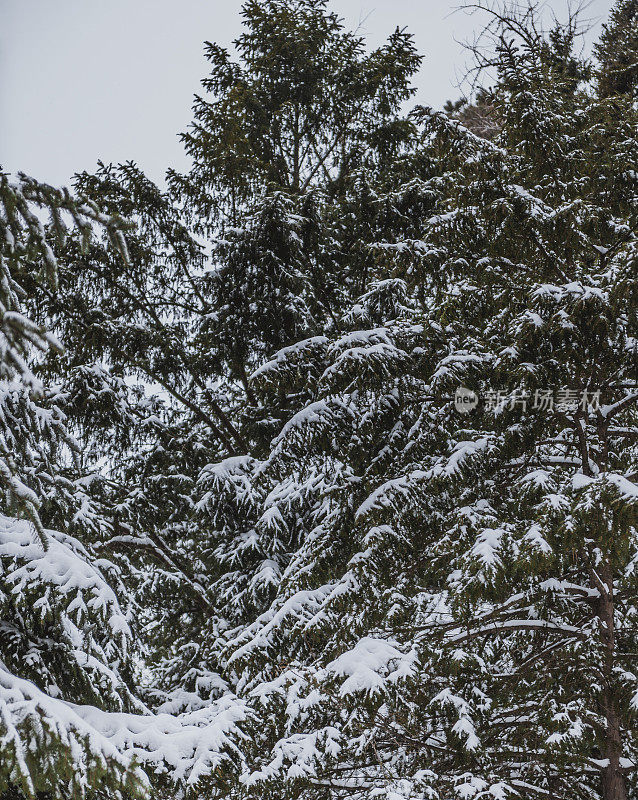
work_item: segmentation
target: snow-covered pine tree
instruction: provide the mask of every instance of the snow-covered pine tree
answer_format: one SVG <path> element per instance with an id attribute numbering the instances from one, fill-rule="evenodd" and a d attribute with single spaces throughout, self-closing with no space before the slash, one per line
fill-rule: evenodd
<path id="1" fill-rule="evenodd" d="M 203 475 L 205 509 L 230 509 L 222 520 L 237 539 L 233 555 L 270 541 L 239 584 L 249 588 L 277 568 L 274 601 L 248 625 L 226 632 L 211 645 L 226 680 L 251 701 L 261 718 L 245 747 L 247 765 L 237 789 L 260 797 L 457 798 L 543 797 L 624 800 L 635 795 L 638 742 L 636 738 L 637 465 L 636 164 L 636 112 L 630 92 L 608 101 L 588 84 L 592 70 L 573 55 L 575 26 L 556 27 L 545 36 L 533 16 L 496 18 L 494 103 L 503 129 L 489 143 L 443 116 L 421 112 L 429 152 L 443 172 L 425 187 L 433 207 L 418 236 L 377 241 L 374 251 L 394 256 L 394 275 L 386 266 L 335 331 L 285 347 L 252 375 L 253 391 L 308 393 L 305 403 L 282 427 L 265 459 L 212 465 Z M 452 398 L 462 384 L 484 399 L 468 417 L 456 412 Z"/>
<path id="2" fill-rule="evenodd" d="M 84 250 L 100 249 L 99 231 L 104 229 L 120 259 L 128 261 L 121 218 L 105 213 L 88 198 L 77 198 L 21 175 L 16 183 L 0 175 L 0 371 L 0 456 L 3 496 L 0 512 L 0 795 L 4 800 L 135 797 L 148 794 L 151 782 L 165 797 L 201 783 L 232 761 L 241 762 L 235 742 L 242 740 L 237 724 L 248 714 L 244 702 L 230 695 L 194 713 L 177 716 L 184 703 L 154 714 L 132 693 L 134 660 L 140 648 L 129 626 L 133 609 L 122 610 L 112 586 L 129 602 L 129 594 L 123 580 L 131 574 L 95 553 L 102 535 L 113 532 L 113 516 L 101 517 L 104 507 L 87 496 L 87 482 L 105 482 L 95 472 L 87 473 L 80 446 L 70 435 L 66 425 L 73 419 L 79 431 L 107 428 L 109 415 L 90 392 L 82 399 L 93 404 L 82 426 L 78 424 L 78 399 L 42 380 L 54 371 L 45 359 L 47 348 L 60 346 L 50 333 L 23 313 L 56 292 L 60 270 L 54 252 L 77 229 L 83 234 Z M 97 396 L 124 403 L 129 396 L 109 374 L 93 369 Z M 43 520 L 58 518 L 60 531 L 46 529 Z M 112 416 L 120 425 L 126 414 L 113 411 Z M 68 534 L 75 529 L 83 541 Z"/>
<path id="3" fill-rule="evenodd" d="M 130 588 L 136 585 L 141 625 L 153 620 L 155 644 L 159 647 L 164 633 L 170 638 L 176 627 L 177 608 L 207 607 L 198 579 L 199 565 L 188 521 L 192 506 L 190 495 L 195 475 L 220 448 L 220 437 L 228 443 L 210 410 L 197 375 L 210 367 L 213 357 L 201 352 L 199 363 L 194 367 L 195 352 L 190 346 L 192 330 L 188 312 L 194 294 L 188 270 L 201 271 L 201 249 L 184 228 L 165 196 L 133 166 L 125 165 L 116 177 L 113 169 L 104 166 L 96 176 L 82 175 L 77 183 L 81 192 L 99 202 L 106 212 L 130 216 L 130 228 L 127 232 L 128 260 L 124 262 L 102 245 L 83 252 L 78 239 L 71 236 L 60 256 L 60 290 L 34 309 L 67 346 L 65 358 L 46 363 L 47 373 L 65 389 L 68 425 L 83 444 L 84 469 L 100 474 L 90 485 L 92 500 L 97 504 L 109 532 L 97 543 L 103 556 L 114 560 L 126 572 Z"/>
<path id="4" fill-rule="evenodd" d="M 635 794 L 636 635 L 636 112 L 631 87 L 608 93 L 599 75 L 573 55 L 574 25 L 542 33 L 531 15 L 495 14 L 492 105 L 499 129 L 492 143 L 429 111 L 405 121 L 398 110 L 416 59 L 405 34 L 368 57 L 319 0 L 248 5 L 240 64 L 213 46 L 212 100 L 197 101 L 195 126 L 185 138 L 196 165 L 189 176 L 172 175 L 168 192 L 159 192 L 131 165 L 80 178 L 82 190 L 135 220 L 127 266 L 97 250 L 65 261 L 69 288 L 52 316 L 53 329 L 75 331 L 77 398 L 88 388 L 89 407 L 73 418 L 111 471 L 103 485 L 114 535 L 108 545 L 134 554 L 156 651 L 152 663 L 161 679 L 162 717 L 102 718 L 85 711 L 83 717 L 112 730 L 121 755 L 134 753 L 215 795 L 317 798 L 420 798 L 541 797 L 625 800 Z M 466 418 L 452 406 L 459 383 L 476 391 L 484 401 Z M 340 117 L 325 86 L 343 86 L 342 108 L 366 113 Z M 160 388 L 151 400 L 128 389 L 132 375 Z M 113 460 L 107 437 L 119 429 L 124 447 Z M 76 295 L 89 301 L 72 322 L 66 313 Z"/>
<path id="5" fill-rule="evenodd" d="M 194 165 L 186 175 L 169 172 L 171 184 L 195 216 L 199 229 L 221 217 L 227 217 L 231 225 L 240 223 L 245 205 L 271 187 L 298 196 L 314 186 L 337 191 L 345 178 L 374 158 L 391 161 L 397 147 L 412 130 L 400 111 L 400 105 L 414 94 L 410 82 L 421 61 L 409 34 L 397 28 L 384 45 L 368 53 L 363 38 L 347 30 L 336 13 L 328 10 L 328 0 L 248 0 L 242 7 L 244 30 L 234 43 L 238 61 L 221 45 L 206 43 L 206 57 L 211 65 L 211 73 L 202 83 L 205 94 L 195 99 L 193 124 L 181 137 Z"/>
<path id="6" fill-rule="evenodd" d="M 628 95 L 636 99 L 638 95 L 638 3 L 634 0 L 626 0 L 615 4 L 596 49 L 596 54 L 599 65 L 598 72 L 599 93 L 603 97 L 613 97 L 617 95 Z"/>
<path id="7" fill-rule="evenodd" d="M 227 50 L 213 43 L 205 46 L 212 73 L 202 82 L 206 95 L 195 99 L 193 125 L 181 136 L 193 164 L 186 176 L 168 172 L 173 195 L 183 204 L 195 231 L 213 236 L 212 268 L 201 282 L 200 293 L 209 304 L 197 326 L 203 335 L 198 349 L 218 353 L 224 377 L 244 388 L 241 401 L 258 419 L 267 416 L 271 409 L 253 408 L 255 399 L 247 388 L 247 377 L 266 353 L 331 327 L 360 291 L 367 263 L 351 251 L 346 259 L 343 252 L 354 248 L 358 239 L 343 221 L 345 196 L 362 173 L 379 182 L 379 175 L 395 169 L 403 151 L 414 143 L 414 127 L 401 111 L 401 104 L 412 96 L 411 78 L 421 63 L 410 35 L 397 29 L 384 45 L 368 53 L 363 39 L 347 30 L 325 0 L 273 0 L 269 2 L 246 2 L 243 8 L 244 31 L 234 43 L 238 58 L 235 62 Z M 252 430 L 257 445 L 270 442 L 272 428 Z M 254 446 L 249 431 L 238 452 Z"/>
<path id="8" fill-rule="evenodd" d="M 95 225 L 104 227 L 120 252 L 126 251 L 120 222 L 104 215 L 89 201 L 75 201 L 67 194 L 22 176 L 13 184 L 4 173 L 0 177 L 0 471 L 3 494 L 0 525 L 0 792 L 33 794 L 47 791 L 51 797 L 82 796 L 89 790 L 135 791 L 139 778 L 131 762 L 107 738 L 99 736 L 66 701 L 90 703 L 118 711 L 135 705 L 126 681 L 130 674 L 130 632 L 127 619 L 106 579 L 109 563 L 96 564 L 76 538 L 44 529 L 41 519 L 42 506 L 56 506 L 59 519 L 66 517 L 66 526 L 93 528 L 100 525 L 81 485 L 65 475 L 64 461 L 76 453 L 79 445 L 67 433 L 60 392 L 43 384 L 37 374 L 36 352 L 61 347 L 49 333 L 23 314 L 26 286 L 57 284 L 57 264 L 52 248 L 52 237 L 63 238 L 70 227 L 78 226 L 88 245 Z M 45 214 L 50 215 L 49 236 L 42 221 Z"/>
<path id="9" fill-rule="evenodd" d="M 406 213 L 410 225 L 420 201 L 420 177 L 430 169 L 426 158 L 412 159 L 417 129 L 399 109 L 413 92 L 408 81 L 420 63 L 409 35 L 397 30 L 384 46 L 367 53 L 363 40 L 347 31 L 322 0 L 246 4 L 244 33 L 238 41 L 239 64 L 213 44 L 206 51 L 216 70 L 204 83 L 208 97 L 196 101 L 194 126 L 184 138 L 194 166 L 186 176 L 170 175 L 169 190 L 161 193 L 131 164 L 78 177 L 79 191 L 136 223 L 127 236 L 130 257 L 126 265 L 99 247 L 82 255 L 73 239 L 61 257 L 61 291 L 41 313 L 68 346 L 68 359 L 52 365 L 52 375 L 75 400 L 70 420 L 85 445 L 85 458 L 106 468 L 109 478 L 91 485 L 115 534 L 104 543 L 105 553 L 121 552 L 135 563 L 141 603 L 158 661 L 169 655 L 170 688 L 193 686 L 200 665 L 199 643 L 212 640 L 208 629 L 231 624 L 223 615 L 232 607 L 232 625 L 253 617 L 257 608 L 267 607 L 273 589 L 264 566 L 264 582 L 250 589 L 231 576 L 250 573 L 254 559 L 267 564 L 272 547 L 247 536 L 247 564 L 242 566 L 232 528 L 202 501 L 209 472 L 201 468 L 224 457 L 246 462 L 267 452 L 271 438 L 308 397 L 304 392 L 253 393 L 247 377 L 271 353 L 300 339 L 331 332 L 384 258 L 365 247 Z M 247 497 L 238 504 L 247 516 L 239 523 L 233 500 L 223 513 L 251 532 Z M 133 378 L 146 387 L 145 396 L 134 397 L 130 388 Z M 411 190 L 392 196 L 407 176 L 414 178 Z"/>

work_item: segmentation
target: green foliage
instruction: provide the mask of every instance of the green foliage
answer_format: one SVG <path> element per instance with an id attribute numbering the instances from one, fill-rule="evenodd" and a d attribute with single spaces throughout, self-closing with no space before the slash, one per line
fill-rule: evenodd
<path id="1" fill-rule="evenodd" d="M 245 30 L 234 43 L 239 59 L 236 63 L 225 48 L 207 42 L 205 54 L 213 69 L 202 83 L 207 95 L 195 99 L 193 125 L 181 136 L 194 165 L 186 177 L 169 172 L 172 187 L 192 212 L 197 229 L 203 230 L 208 220 L 227 214 L 232 225 L 238 224 L 245 203 L 269 187 L 296 194 L 317 186 L 337 190 L 352 172 L 381 159 L 390 160 L 410 130 L 400 115 L 400 105 L 414 93 L 408 82 L 421 63 L 409 35 L 397 28 L 384 46 L 366 54 L 363 39 L 345 30 L 336 13 L 327 11 L 327 0 L 246 2 L 242 11 Z"/>
<path id="2" fill-rule="evenodd" d="M 95 534 L 102 526 L 73 461 L 65 463 L 64 453 L 77 454 L 81 447 L 68 433 L 62 408 L 67 398 L 56 388 L 49 388 L 40 380 L 38 354 L 62 348 L 50 333 L 23 313 L 25 301 L 37 291 L 47 292 L 57 287 L 58 265 L 51 246 L 54 236 L 60 245 L 73 225 L 79 230 L 84 246 L 89 248 L 95 227 L 102 227 L 122 258 L 127 256 L 120 217 L 104 215 L 96 205 L 20 175 L 17 184 L 0 175 L 0 462 L 3 496 L 0 519 L 0 742 L 0 790 L 31 797 L 44 792 L 54 799 L 68 794 L 80 797 L 103 786 L 117 796 L 136 791 L 140 780 L 134 763 L 77 717 L 67 701 L 94 703 L 119 711 L 135 704 L 126 681 L 130 679 L 129 626 L 114 593 L 78 539 L 43 528 L 41 514 L 57 515 L 64 528 Z M 48 231 L 41 221 L 43 211 L 51 216 Z M 11 519 L 6 513 L 27 519 Z"/>
<path id="3" fill-rule="evenodd" d="M 76 176 L 83 203 L 24 180 L 19 190 L 3 182 L 5 240 L 0 298 L 5 307 L 0 378 L 31 381 L 19 397 L 6 390 L 5 417 L 32 421 L 4 434 L 7 484 L 30 514 L 66 530 L 70 510 L 86 544 L 39 529 L 53 551 L 43 558 L 25 528 L 7 528 L 2 569 L 39 578 L 0 595 L 1 616 L 20 619 L 0 643 L 10 676 L 21 670 L 39 688 L 20 738 L 33 743 L 44 783 L 24 788 L 63 795 L 62 782 L 75 780 L 70 756 L 81 760 L 79 792 L 104 773 L 107 793 L 142 760 L 162 797 L 187 790 L 204 797 L 425 800 L 552 796 L 558 800 L 630 800 L 636 777 L 638 508 L 637 123 L 632 61 L 636 40 L 634 3 L 618 2 L 597 49 L 595 66 L 577 54 L 577 20 L 543 30 L 534 8 L 492 7 L 477 66 L 490 69 L 491 86 L 440 114 L 424 108 L 402 113 L 419 60 L 409 35 L 399 29 L 372 53 L 320 0 L 246 2 L 236 61 L 219 45 L 206 44 L 211 70 L 183 140 L 193 165 L 185 176 L 169 172 L 167 189 L 158 189 L 131 163 Z M 100 570 L 125 593 L 133 589 L 149 710 L 128 691 L 130 663 L 100 626 L 123 618 Z M 84 562 L 103 603 L 47 593 L 59 547 Z M 40 713 L 55 719 L 75 691 L 82 703 L 71 741 L 34 733 Z M 474 390 L 481 401 L 465 416 L 453 405 L 459 386 Z M 109 739 L 84 751 L 88 722 Z M 51 225 L 42 228 L 27 202 L 51 209 Z M 76 629 L 91 660 L 71 657 Z M 85 217 L 105 227 L 103 239 L 89 239 Z M 47 330 L 65 342 L 66 354 L 52 355 Z M 52 684 L 63 700 L 58 706 L 45 693 Z M 64 210 L 77 224 L 63 236 Z M 555 405 L 537 403 L 548 390 Z M 24 301 L 29 318 L 14 314 Z"/>
<path id="4" fill-rule="evenodd" d="M 609 98 L 627 94 L 635 100 L 638 95 L 638 3 L 634 0 L 619 0 L 613 7 L 608 23 L 604 27 L 603 33 L 596 48 L 596 55 L 599 63 L 598 72 L 598 87 L 601 97 Z"/>

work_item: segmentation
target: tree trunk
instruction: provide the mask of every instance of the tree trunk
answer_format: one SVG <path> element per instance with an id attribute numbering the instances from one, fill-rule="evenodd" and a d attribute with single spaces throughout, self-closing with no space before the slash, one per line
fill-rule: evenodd
<path id="1" fill-rule="evenodd" d="M 614 584 L 612 568 L 608 563 L 602 571 L 601 578 L 596 581 L 601 593 L 598 614 L 601 624 L 601 637 L 605 649 L 603 669 L 604 677 L 604 686 L 602 698 L 603 711 L 606 719 L 606 730 L 603 751 L 603 756 L 608 762 L 602 773 L 601 787 L 603 800 L 628 800 L 626 781 L 620 763 L 622 752 L 622 737 L 620 720 L 613 685 L 613 672 L 615 656 Z"/>

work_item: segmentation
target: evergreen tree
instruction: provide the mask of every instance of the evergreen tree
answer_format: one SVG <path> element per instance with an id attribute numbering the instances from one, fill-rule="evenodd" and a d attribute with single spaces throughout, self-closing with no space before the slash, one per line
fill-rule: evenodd
<path id="1" fill-rule="evenodd" d="M 228 579 L 225 553 L 234 561 L 225 526 L 211 528 L 200 498 L 208 464 L 222 458 L 250 460 L 267 452 L 270 440 L 304 400 L 305 394 L 279 392 L 256 395 L 249 385 L 248 375 L 276 349 L 333 331 L 382 258 L 368 249 L 380 226 L 410 225 L 420 203 L 419 180 L 431 168 L 426 157 L 415 158 L 416 128 L 399 107 L 413 93 L 408 81 L 420 62 L 408 34 L 397 30 L 384 46 L 370 53 L 320 1 L 245 5 L 246 31 L 236 43 L 241 62 L 236 66 L 217 45 L 206 48 L 216 70 L 204 84 L 212 99 L 195 101 L 195 126 L 183 137 L 194 164 L 187 176 L 170 175 L 169 189 L 162 193 L 132 164 L 101 167 L 96 175 L 78 175 L 77 190 L 134 223 L 127 236 L 129 259 L 125 263 L 100 246 L 83 253 L 73 237 L 61 253 L 60 292 L 34 309 L 67 344 L 67 359 L 50 363 L 51 374 L 70 396 L 69 423 L 83 443 L 86 470 L 100 466 L 103 478 L 92 483 L 92 496 L 111 532 L 99 542 L 105 554 L 134 573 L 138 600 L 153 643 L 153 661 L 166 664 L 167 686 L 182 689 L 191 666 L 175 667 L 185 653 L 189 665 L 211 626 L 231 624 L 217 608 L 234 607 L 233 625 L 268 604 L 274 585 L 253 589 L 257 604 L 246 601 L 245 587 Z M 266 561 L 272 547 L 262 542 L 248 557 Z M 412 174 L 414 187 L 395 198 L 392 193 Z M 220 600 L 226 584 L 229 602 Z"/>
<path id="2" fill-rule="evenodd" d="M 166 796 L 199 782 L 237 757 L 238 723 L 249 714 L 244 702 L 230 694 L 196 714 L 154 713 L 137 697 L 133 666 L 141 651 L 132 626 L 136 606 L 126 585 L 131 576 L 126 564 L 95 557 L 102 537 L 114 535 L 112 515 L 102 517 L 104 505 L 89 495 L 89 484 L 101 481 L 95 471 L 86 471 L 81 445 L 70 435 L 66 422 L 79 413 L 78 402 L 89 404 L 81 431 L 105 427 L 107 402 L 95 403 L 95 393 L 77 399 L 44 381 L 54 370 L 44 357 L 47 349 L 61 350 L 56 338 L 22 312 L 54 297 L 60 269 L 53 250 L 76 229 L 82 233 L 85 251 L 101 249 L 94 234 L 104 228 L 120 260 L 129 261 L 121 218 L 103 213 L 95 203 L 22 177 L 13 184 L 5 174 L 0 176 L 0 471 L 4 493 L 0 512 L 0 795 L 6 800 L 29 798 L 135 797 L 148 794 L 154 782 Z M 82 379 L 99 387 L 115 386 L 107 400 L 127 398 L 120 385 L 96 368 Z M 60 523 L 60 531 L 46 529 L 43 521 L 53 517 Z M 120 423 L 126 414 L 111 414 Z M 121 608 L 118 595 L 129 607 Z M 82 539 L 69 535 L 73 529 Z"/>
<path id="3" fill-rule="evenodd" d="M 134 790 L 139 778 L 130 760 L 83 721 L 64 700 L 96 704 L 116 711 L 136 705 L 126 682 L 130 679 L 129 624 L 104 576 L 110 564 L 94 565 L 85 547 L 69 535 L 44 529 L 39 511 L 45 504 L 57 504 L 60 517 L 74 518 L 76 528 L 100 525 L 82 486 L 65 476 L 63 448 L 75 455 L 79 447 L 65 429 L 60 392 L 41 383 L 33 353 L 61 347 L 52 336 L 22 313 L 26 284 L 45 283 L 56 286 L 58 265 L 40 216 L 48 211 L 53 234 L 63 238 L 69 224 L 79 226 L 88 242 L 93 224 L 103 225 L 120 251 L 126 251 L 120 224 L 89 203 L 73 201 L 70 196 L 22 176 L 13 184 L 4 173 L 0 180 L 0 472 L 4 497 L 0 517 L 0 734 L 3 743 L 0 764 L 0 793 L 10 787 L 30 795 L 43 790 L 58 798 L 70 791 L 83 795 L 88 789 Z"/>
<path id="4" fill-rule="evenodd" d="M 202 82 L 207 95 L 195 98 L 193 126 L 181 137 L 194 164 L 187 176 L 169 173 L 174 187 L 197 216 L 198 225 L 203 228 L 208 220 L 227 212 L 232 225 L 239 221 L 244 204 L 270 186 L 295 195 L 316 186 L 336 189 L 346 177 L 373 159 L 390 159 L 406 135 L 406 121 L 400 116 L 400 104 L 414 94 L 409 81 L 421 62 L 409 35 L 398 28 L 381 48 L 366 54 L 363 39 L 345 30 L 336 13 L 327 11 L 327 0 L 269 0 L 265 2 L 247 1 L 241 9 L 245 30 L 234 43 L 239 59 L 235 63 L 227 50 L 216 44 L 206 43 L 206 56 L 212 67 L 210 76 Z"/>
<path id="5" fill-rule="evenodd" d="M 635 49 L 632 3 L 618 2 L 592 64 L 575 55 L 576 21 L 543 32 L 534 10 L 492 9 L 491 51 L 478 51 L 494 82 L 471 107 L 401 114 L 418 61 L 409 36 L 400 30 L 372 54 L 319 0 L 247 2 L 236 62 L 218 45 L 206 46 L 213 70 L 184 141 L 194 166 L 159 191 L 132 163 L 77 176 L 84 206 L 37 184 L 3 185 L 5 248 L 3 381 L 22 385 L 6 392 L 2 475 L 14 509 L 30 515 L 42 539 L 78 557 L 102 601 L 92 604 L 55 578 L 55 552 L 37 550 L 23 523 L 8 522 L 0 557 L 11 561 L 3 603 L 17 603 L 23 626 L 2 651 L 11 685 L 30 710 L 4 784 L 58 793 L 79 763 L 75 789 L 84 790 L 96 764 L 107 769 L 109 790 L 140 761 L 163 797 L 190 788 L 199 796 L 372 800 L 531 797 L 631 800 L 636 794 L 638 684 L 636 676 L 638 350 L 636 204 L 637 121 L 631 54 Z M 28 690 L 13 677 L 41 639 L 37 609 L 46 608 L 54 636 L 70 647 L 90 614 L 123 620 L 101 574 L 106 569 L 134 588 L 152 684 L 144 694 L 152 712 L 126 690 L 127 661 L 106 634 L 89 629 L 80 655 L 41 649 L 29 664 Z M 55 264 L 47 238 L 61 228 L 58 208 L 75 217 L 77 230 L 58 243 L 60 289 L 47 291 L 32 264 Z M 69 750 L 50 758 L 38 735 L 36 714 L 44 714 Z M 44 530 L 72 515 L 85 542 Z M 88 238 L 85 218 L 101 224 L 116 247 Z M 51 208 L 51 231 L 42 230 L 27 203 Z M 460 386 L 479 401 L 464 415 L 454 401 Z M 48 329 L 68 345 L 65 357 L 50 357 Z M 118 214 L 130 220 L 124 254 Z M 18 757 L 35 746 L 37 767 Z M 15 316 L 21 301 L 36 322 Z M 56 390 L 36 386 L 35 371 Z M 108 556 L 91 567 L 90 553 Z"/>
<path id="6" fill-rule="evenodd" d="M 418 235 L 377 240 L 373 250 L 394 256 L 395 270 L 374 278 L 335 332 L 287 346 L 253 374 L 254 391 L 310 395 L 284 424 L 264 459 L 211 465 L 202 476 L 203 508 L 220 527 L 221 555 L 232 566 L 222 587 L 238 582 L 244 595 L 271 581 L 275 599 L 249 623 L 216 632 L 208 649 L 228 680 L 254 702 L 262 721 L 252 728 L 242 785 L 261 797 L 529 797 L 628 799 L 635 784 L 636 642 L 636 380 L 635 110 L 631 95 L 620 96 L 614 108 L 587 88 L 590 68 L 573 57 L 574 28 L 555 28 L 548 36 L 503 14 L 495 47 L 499 78 L 493 94 L 502 129 L 492 144 L 438 115 L 423 112 L 424 140 L 440 170 L 420 191 L 432 208 Z M 494 400 L 465 417 L 455 411 L 452 397 L 460 384 Z M 556 405 L 543 406 L 548 390 Z"/>
<path id="7" fill-rule="evenodd" d="M 615 4 L 611 12 L 609 22 L 604 26 L 603 33 L 596 48 L 596 55 L 599 62 L 598 85 L 601 97 L 613 97 L 619 95 L 629 95 L 636 99 L 638 95 L 638 3 L 634 0 L 625 0 Z"/>

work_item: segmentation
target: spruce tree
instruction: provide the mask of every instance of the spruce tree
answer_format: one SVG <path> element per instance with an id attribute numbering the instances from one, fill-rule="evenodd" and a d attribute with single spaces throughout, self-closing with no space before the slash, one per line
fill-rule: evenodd
<path id="1" fill-rule="evenodd" d="M 34 309 L 67 344 L 67 359 L 46 365 L 72 399 L 68 420 L 83 442 L 86 467 L 98 465 L 107 478 L 92 483 L 92 496 L 112 532 L 99 542 L 103 553 L 132 573 L 153 646 L 151 660 L 162 665 L 170 689 L 207 685 L 199 673 L 215 666 L 191 668 L 210 631 L 246 620 L 270 603 L 274 587 L 264 566 L 264 583 L 250 589 L 227 575 L 228 564 L 241 560 L 227 526 L 214 524 L 202 496 L 209 474 L 205 467 L 223 458 L 248 464 L 268 452 L 270 440 L 305 401 L 305 392 L 254 393 L 248 375 L 277 349 L 336 330 L 343 314 L 366 285 L 383 256 L 368 249 L 380 226 L 410 225 L 420 199 L 419 181 L 430 168 L 427 158 L 413 158 L 417 127 L 401 112 L 401 104 L 413 94 L 408 80 L 420 63 L 409 35 L 397 29 L 385 45 L 369 53 L 362 39 L 348 32 L 323 1 L 301 1 L 245 4 L 245 33 L 237 40 L 238 64 L 220 47 L 206 46 L 214 74 L 203 82 L 208 97 L 195 100 L 195 123 L 183 138 L 194 165 L 186 176 L 171 174 L 167 191 L 158 190 L 133 164 L 101 167 L 95 175 L 81 174 L 76 183 L 77 190 L 134 223 L 127 236 L 129 259 L 125 263 L 100 246 L 83 253 L 73 237 L 61 254 L 60 292 Z M 271 545 L 248 535 L 246 572 L 255 559 L 275 564 Z M 392 196 L 408 175 L 414 188 Z M 214 676 L 206 699 L 219 692 Z"/>
<path id="2" fill-rule="evenodd" d="M 60 244 L 60 290 L 34 290 L 24 302 L 36 323 L 16 323 L 36 346 L 45 323 L 68 344 L 64 359 L 39 356 L 38 369 L 57 390 L 61 414 L 36 412 L 52 431 L 73 431 L 83 443 L 81 458 L 51 483 L 44 437 L 23 437 L 26 456 L 8 467 L 6 484 L 35 521 L 35 504 L 21 486 L 35 487 L 44 521 L 56 522 L 77 499 L 93 527 L 89 539 L 134 586 L 151 679 L 140 714 L 115 714 L 83 704 L 77 716 L 106 734 L 122 764 L 134 754 L 156 775 L 162 797 L 187 786 L 202 796 L 281 798 L 531 798 L 626 800 L 634 797 L 638 756 L 636 653 L 638 334 L 635 178 L 638 149 L 631 55 L 635 50 L 632 4 L 619 1 L 591 64 L 577 55 L 575 20 L 544 32 L 533 11 L 492 10 L 490 54 L 477 50 L 493 84 L 468 107 L 488 111 L 490 130 L 461 108 L 402 114 L 419 58 L 402 30 L 372 54 L 319 0 L 247 2 L 236 62 L 218 45 L 206 46 L 213 70 L 184 141 L 194 166 L 159 190 L 132 163 L 78 176 L 77 188 L 102 207 L 86 206 L 122 249 L 112 214 L 128 217 L 127 258 L 74 232 Z M 469 395 L 477 404 L 463 415 L 454 399 Z M 39 236 L 38 259 L 51 262 Z M 23 285 L 42 284 L 28 269 Z"/>
<path id="3" fill-rule="evenodd" d="M 0 790 L 31 796 L 45 790 L 52 798 L 101 790 L 134 791 L 140 779 L 130 759 L 87 724 L 68 702 L 96 704 L 117 711 L 136 706 L 129 688 L 131 630 L 106 576 L 110 564 L 96 565 L 81 542 L 66 533 L 46 530 L 41 519 L 52 505 L 67 529 L 92 530 L 100 525 L 82 484 L 67 477 L 63 453 L 77 454 L 79 446 L 65 428 L 64 397 L 56 387 L 48 387 L 38 378 L 36 353 L 61 346 L 48 332 L 24 314 L 25 286 L 57 285 L 57 268 L 51 237 L 63 238 L 71 225 L 80 228 L 88 245 L 94 225 L 104 226 L 120 252 L 126 251 L 120 222 L 102 214 L 96 206 L 23 176 L 14 184 L 2 173 L 0 180 L 0 467 L 3 495 L 0 518 L 0 731 L 2 746 L 0 762 Z M 42 222 L 43 213 L 50 216 L 49 236 Z"/>
<path id="4" fill-rule="evenodd" d="M 631 94 L 618 96 L 613 106 L 589 90 L 590 66 L 573 56 L 574 26 L 541 33 L 539 28 L 501 14 L 495 48 L 498 81 L 493 94 L 502 128 L 492 144 L 442 116 L 422 111 L 423 142 L 438 169 L 420 190 L 432 207 L 418 235 L 378 240 L 372 247 L 395 264 L 375 278 L 335 331 L 287 346 L 253 373 L 254 391 L 310 395 L 284 424 L 263 460 L 210 466 L 203 475 L 204 507 L 236 542 L 233 558 L 264 541 L 240 585 L 249 588 L 276 573 L 274 601 L 250 623 L 225 632 L 211 645 L 225 676 L 254 702 L 262 721 L 253 727 L 242 784 L 261 797 L 499 797 L 518 796 L 629 798 L 635 782 L 636 524 L 636 323 L 635 110 Z M 454 393 L 463 385 L 483 399 L 468 417 L 454 410 Z"/>
<path id="5" fill-rule="evenodd" d="M 98 232 L 105 231 L 112 247 L 100 255 L 129 261 L 124 234 L 129 226 L 117 215 L 107 214 L 88 198 L 77 198 L 21 175 L 15 183 L 5 174 L 0 175 L 0 470 L 3 493 L 0 515 L 0 791 L 3 800 L 84 798 L 130 798 L 149 795 L 152 785 L 168 797 L 202 781 L 237 758 L 238 723 L 249 713 L 244 702 L 230 694 L 197 713 L 181 715 L 175 705 L 156 715 L 141 699 L 135 666 L 142 652 L 135 617 L 141 610 L 132 597 L 130 564 L 100 557 L 101 545 L 115 534 L 113 512 L 103 491 L 94 497 L 92 484 L 109 484 L 68 428 L 73 423 L 82 434 L 126 419 L 128 394 L 106 369 L 84 370 L 75 385 L 98 387 L 80 398 L 48 382 L 52 374 L 65 375 L 65 365 L 56 373 L 46 350 L 62 348 L 53 335 L 23 312 L 54 302 L 61 270 L 54 251 L 73 246 L 74 231 L 82 234 L 82 247 L 77 256 L 102 249 Z M 80 426 L 78 403 L 89 407 Z M 115 397 L 124 408 L 106 412 Z M 58 521 L 58 531 L 46 527 L 50 519 Z"/>
<path id="6" fill-rule="evenodd" d="M 604 26 L 603 33 L 596 48 L 596 55 L 599 63 L 598 74 L 598 82 L 599 92 L 602 97 L 613 97 L 619 95 L 629 95 L 635 99 L 638 95 L 638 3 L 634 0 L 625 0 L 615 4 L 610 15 L 610 19 Z"/>

